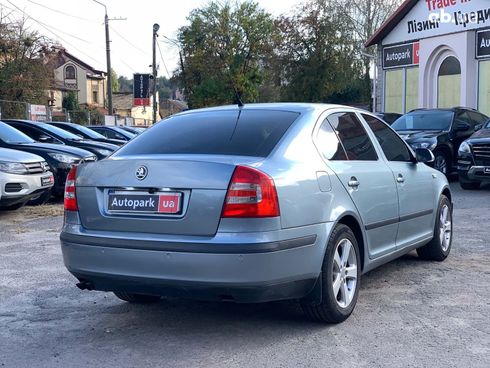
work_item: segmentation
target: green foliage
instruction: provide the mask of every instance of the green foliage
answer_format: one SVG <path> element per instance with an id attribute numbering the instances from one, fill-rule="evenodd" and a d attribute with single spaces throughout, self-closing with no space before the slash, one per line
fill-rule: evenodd
<path id="1" fill-rule="evenodd" d="M 112 92 L 118 92 L 120 88 L 119 84 L 119 80 L 117 74 L 114 69 L 111 68 L 111 76 Z"/>
<path id="2" fill-rule="evenodd" d="M 129 93 L 127 92 L 132 92 L 133 80 L 131 79 L 129 79 L 123 76 L 121 76 L 117 78 L 119 89 L 118 88 L 117 92 L 124 92 Z"/>
<path id="3" fill-rule="evenodd" d="M 63 98 L 62 103 L 62 107 L 70 111 L 74 111 L 79 110 L 79 106 L 78 99 L 77 95 L 75 91 L 71 91 L 64 97 Z"/>
<path id="4" fill-rule="evenodd" d="M 245 102 L 252 102 L 257 100 L 259 96 L 259 87 L 264 79 L 264 71 L 260 63 L 272 52 L 271 35 L 273 31 L 273 21 L 270 15 L 258 7 L 257 3 L 246 1 L 242 3 L 218 2 L 212 2 L 202 8 L 193 10 L 188 18 L 190 25 L 179 29 L 178 39 L 182 47 L 183 64 L 179 74 L 179 78 L 187 96 L 189 106 L 194 108 L 213 105 L 234 103 L 237 95 Z"/>
<path id="5" fill-rule="evenodd" d="M 28 102 L 34 104 L 47 104 L 46 90 L 50 87 L 53 77 L 44 63 L 44 61 L 52 51 L 50 41 L 36 32 L 26 27 L 23 20 L 17 21 L 11 21 L 9 17 L 2 18 L 0 12 L 0 99 L 14 101 L 19 101 Z"/>

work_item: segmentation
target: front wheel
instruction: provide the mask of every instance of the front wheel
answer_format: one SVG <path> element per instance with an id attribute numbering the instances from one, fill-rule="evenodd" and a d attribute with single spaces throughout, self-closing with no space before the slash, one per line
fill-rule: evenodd
<path id="1" fill-rule="evenodd" d="M 441 151 L 435 151 L 434 154 L 434 168 L 447 176 L 451 173 L 451 164 L 450 160 L 448 156 L 445 152 Z"/>
<path id="2" fill-rule="evenodd" d="M 305 314 L 310 319 L 321 322 L 334 323 L 339 323 L 347 319 L 352 312 L 356 304 L 360 285 L 360 255 L 357 241 L 351 229 L 347 225 L 339 224 L 333 230 L 328 243 L 321 271 L 322 299 L 319 304 L 307 303 L 303 302 L 302 307 Z"/>
<path id="3" fill-rule="evenodd" d="M 426 245 L 417 249 L 417 253 L 420 258 L 428 260 L 442 261 L 446 259 L 449 254 L 452 243 L 452 208 L 451 203 L 446 196 L 442 195 L 440 199 L 437 213 L 437 217 L 435 222 L 434 235 L 433 239 Z"/>

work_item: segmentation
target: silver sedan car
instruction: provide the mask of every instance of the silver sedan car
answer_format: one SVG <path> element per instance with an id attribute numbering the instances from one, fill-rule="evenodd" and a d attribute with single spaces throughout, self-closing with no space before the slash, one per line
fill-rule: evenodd
<path id="1" fill-rule="evenodd" d="M 110 291 L 127 302 L 153 302 L 164 296 L 238 302 L 263 302 L 288 299 L 299 300 L 306 315 L 314 320 L 335 323 L 345 320 L 355 308 L 362 274 L 415 249 L 421 258 L 442 261 L 450 252 L 452 237 L 452 208 L 451 193 L 445 176 L 423 163 L 433 160 L 433 154 L 424 148 L 413 152 L 391 128 L 369 112 L 339 105 L 309 104 L 252 104 L 243 106 L 218 107 L 184 112 L 164 120 L 135 138 L 107 159 L 73 168 L 68 177 L 65 192 L 65 223 L 60 236 L 65 266 L 78 280 L 80 289 Z"/>

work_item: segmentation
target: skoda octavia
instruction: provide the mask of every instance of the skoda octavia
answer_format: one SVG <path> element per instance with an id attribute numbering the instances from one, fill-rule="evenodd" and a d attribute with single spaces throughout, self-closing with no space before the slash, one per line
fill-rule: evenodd
<path id="1" fill-rule="evenodd" d="M 421 258 L 442 261 L 449 255 L 452 238 L 452 208 L 451 193 L 445 176 L 423 163 L 433 161 L 433 154 L 427 149 L 412 150 L 390 127 L 368 112 L 336 105 L 308 104 L 253 104 L 244 106 L 218 107 L 185 112 L 164 120 L 135 138 L 104 161 L 76 166 L 70 171 L 65 190 L 65 223 L 60 236 L 65 266 L 79 281 L 80 289 L 110 291 L 127 302 L 152 302 L 163 296 L 237 302 L 263 302 L 288 299 L 299 300 L 308 318 L 326 322 L 341 322 L 350 315 L 356 303 L 362 274 L 416 248 Z"/>

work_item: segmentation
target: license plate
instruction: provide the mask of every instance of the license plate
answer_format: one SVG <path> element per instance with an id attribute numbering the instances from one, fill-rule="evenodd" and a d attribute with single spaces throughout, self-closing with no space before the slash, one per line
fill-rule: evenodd
<path id="1" fill-rule="evenodd" d="M 108 200 L 108 212 L 131 213 L 147 213 L 170 214 L 177 214 L 181 211 L 182 193 L 175 192 L 150 194 L 132 193 L 119 193 L 109 193 Z"/>
<path id="2" fill-rule="evenodd" d="M 485 175 L 486 174 L 490 174 L 490 167 L 485 167 L 484 170 Z"/>
<path id="3" fill-rule="evenodd" d="M 42 177 L 41 180 L 41 186 L 46 186 L 55 184 L 54 183 L 54 176 L 50 175 L 52 176 Z"/>

